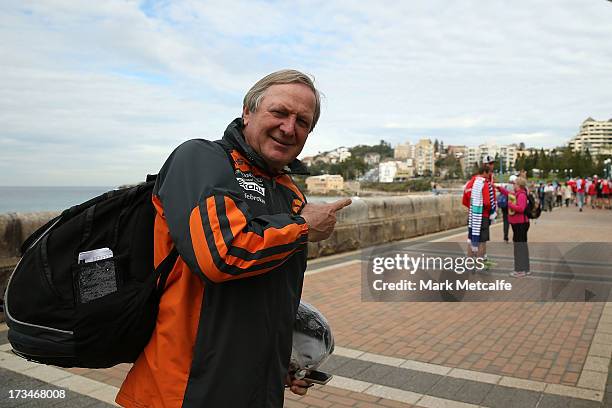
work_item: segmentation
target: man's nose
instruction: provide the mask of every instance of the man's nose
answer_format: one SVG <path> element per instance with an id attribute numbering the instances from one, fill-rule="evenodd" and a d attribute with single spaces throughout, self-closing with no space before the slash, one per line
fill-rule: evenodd
<path id="1" fill-rule="evenodd" d="M 293 115 L 289 115 L 282 121 L 280 129 L 282 130 L 285 135 L 289 136 L 293 136 L 295 133 L 296 121 L 296 117 Z"/>

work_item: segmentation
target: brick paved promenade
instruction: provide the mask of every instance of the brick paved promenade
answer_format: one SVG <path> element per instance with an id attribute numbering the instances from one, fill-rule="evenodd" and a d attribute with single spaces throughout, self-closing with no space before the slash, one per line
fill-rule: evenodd
<path id="1" fill-rule="evenodd" d="M 389 302 L 361 302 L 361 265 L 358 253 L 348 253 L 310 262 L 304 288 L 303 299 L 317 306 L 326 316 L 333 327 L 336 340 L 336 352 L 323 368 L 335 375 L 329 385 L 313 387 L 305 398 L 286 393 L 287 407 L 499 407 L 503 408 L 590 407 L 612 406 L 612 383 L 608 376 L 612 349 L 612 303 L 497 302 L 464 303 Z M 39 406 L 104 406 L 104 401 L 111 402 L 129 368 L 125 365 L 106 370 L 60 369 L 38 366 L 12 356 L 5 344 L 0 346 L 0 388 L 3 399 L 20 384 L 45 389 L 56 387 L 72 390 L 67 400 L 36 401 Z M 529 242 L 564 242 L 571 243 L 612 242 L 612 211 L 586 209 L 582 214 L 575 207 L 546 213 L 530 227 Z M 500 222 L 492 226 L 492 243 L 490 257 L 499 256 L 501 268 L 511 268 L 511 261 L 502 255 L 512 252 L 510 243 L 504 251 Z M 425 237 L 426 241 L 465 242 L 465 230 L 460 229 Z M 539 263 L 532 264 L 534 276 L 512 281 L 527 287 L 537 280 Z M 612 279 L 612 266 L 597 273 Z M 602 256 L 596 253 L 584 255 L 588 260 Z M 0 327 L 0 344 L 7 342 Z M 7 402 L 16 401 L 0 400 L 0 406 Z"/>

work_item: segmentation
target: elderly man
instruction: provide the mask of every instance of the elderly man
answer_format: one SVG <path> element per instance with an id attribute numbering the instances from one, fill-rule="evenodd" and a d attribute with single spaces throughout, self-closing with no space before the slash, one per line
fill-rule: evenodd
<path id="1" fill-rule="evenodd" d="M 116 399 L 120 405 L 134 407 L 279 407 L 283 405 L 285 384 L 295 393 L 304 395 L 308 383 L 288 377 L 293 322 L 300 299 L 306 262 L 307 242 L 326 239 L 333 232 L 336 211 L 350 204 L 350 199 L 328 204 L 307 204 L 304 196 L 292 181 L 290 174 L 304 174 L 305 168 L 296 159 L 321 114 L 319 93 L 308 76 L 294 70 L 283 70 L 264 77 L 249 90 L 244 99 L 242 117 L 230 122 L 221 141 L 192 140 L 184 143 L 173 152 L 160 171 L 153 195 L 153 201 L 157 211 L 155 223 L 155 266 L 176 247 L 180 255 L 166 283 L 155 330 L 149 343 L 130 371 Z"/>

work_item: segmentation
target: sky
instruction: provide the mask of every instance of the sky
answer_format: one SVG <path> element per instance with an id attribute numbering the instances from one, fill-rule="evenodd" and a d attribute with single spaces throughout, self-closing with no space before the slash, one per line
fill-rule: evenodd
<path id="1" fill-rule="evenodd" d="M 323 96 L 321 120 L 309 137 L 301 157 L 343 146 L 378 143 L 382 139 L 394 145 L 423 138 L 443 140 L 445 144 L 477 145 L 486 142 L 504 144 L 524 142 L 527 146 L 550 147 L 566 144 L 588 116 L 600 121 L 612 118 L 612 2 L 604 0 L 466 0 L 454 2 L 435 0 L 387 1 L 233 1 L 3 0 L 0 4 L 0 186 L 113 186 L 141 181 L 147 173 L 156 173 L 172 150 L 183 141 L 194 138 L 219 139 L 228 123 L 241 114 L 243 94 L 261 77 L 278 69 L 293 68 L 311 74 Z"/>

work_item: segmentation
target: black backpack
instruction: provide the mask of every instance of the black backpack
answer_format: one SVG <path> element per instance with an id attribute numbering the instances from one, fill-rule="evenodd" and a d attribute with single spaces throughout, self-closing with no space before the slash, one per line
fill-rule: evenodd
<path id="1" fill-rule="evenodd" d="M 541 208 L 539 200 L 535 196 L 535 195 L 530 192 L 526 194 L 528 202 L 527 201 L 527 206 L 525 210 L 525 214 L 527 218 L 532 219 L 537 219 L 541 214 Z"/>
<path id="2" fill-rule="evenodd" d="M 79 205 L 69 208 L 32 234 L 21 247 L 22 257 L 9 279 L 4 300 L 5 317 L 9 328 L 8 339 L 17 355 L 36 362 L 64 367 L 106 368 L 124 362 L 134 362 L 150 338 L 156 322 L 159 300 L 167 278 L 178 256 L 175 248 L 156 270 L 153 265 L 153 229 L 155 212 L 151 199 L 155 176 L 149 176 L 146 183 L 133 187 L 110 191 Z"/>

